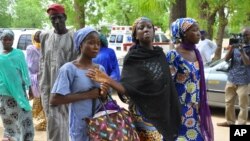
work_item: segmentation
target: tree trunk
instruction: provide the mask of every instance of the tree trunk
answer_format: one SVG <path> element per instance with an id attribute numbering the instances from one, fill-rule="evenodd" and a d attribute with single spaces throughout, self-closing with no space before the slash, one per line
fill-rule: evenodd
<path id="1" fill-rule="evenodd" d="M 175 21 L 175 20 L 179 18 L 183 18 L 186 17 L 186 0 L 176 0 L 174 1 L 176 2 L 171 4 L 170 12 L 170 16 L 169 20 L 170 26 L 168 27 L 171 27 L 171 23 Z"/>
<path id="2" fill-rule="evenodd" d="M 204 21 L 205 21 L 206 26 L 207 25 L 205 30 L 207 31 L 207 38 L 211 40 L 212 40 L 213 36 L 213 26 L 215 22 L 216 12 L 218 11 L 209 11 L 210 9 L 209 3 L 207 1 L 203 1 L 199 4 L 200 6 L 200 10 L 199 8 L 200 13 L 199 17 Z"/>
<path id="3" fill-rule="evenodd" d="M 214 55 L 213 61 L 221 59 L 221 53 L 222 49 L 223 37 L 226 25 L 228 24 L 228 22 L 224 9 L 226 8 L 223 6 L 219 9 L 218 14 L 219 12 L 219 24 L 216 40 L 217 48 L 215 52 L 215 57 Z"/>
<path id="4" fill-rule="evenodd" d="M 207 38 L 211 40 L 213 39 L 213 31 L 214 31 L 213 27 L 215 23 L 216 12 L 214 12 L 210 14 L 207 19 L 208 23 L 207 21 Z"/>
<path id="5" fill-rule="evenodd" d="M 88 0 L 74 0 L 74 7 L 76 15 L 76 16 L 77 27 L 75 28 L 79 29 L 85 27 L 85 5 L 87 1 Z"/>

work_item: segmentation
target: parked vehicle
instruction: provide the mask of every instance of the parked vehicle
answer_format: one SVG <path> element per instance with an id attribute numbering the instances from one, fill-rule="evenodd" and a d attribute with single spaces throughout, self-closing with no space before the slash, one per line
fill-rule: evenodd
<path id="1" fill-rule="evenodd" d="M 205 66 L 205 76 L 207 89 L 208 99 L 208 104 L 211 106 L 224 108 L 225 106 L 225 87 L 227 80 L 227 75 L 229 64 L 223 59 L 219 59 L 221 60 L 218 60 Z M 235 105 L 238 107 L 238 100 Z M 250 102 L 249 104 L 249 111 L 250 109 Z M 250 97 L 250 91 L 249 93 L 249 99 Z"/>
<path id="2" fill-rule="evenodd" d="M 113 26 L 111 29 L 111 33 L 108 40 L 109 42 L 109 47 L 113 49 L 115 51 L 117 58 L 122 58 L 125 56 L 132 44 L 132 36 L 131 38 L 132 31 L 132 27 L 130 26 Z M 160 28 L 156 27 L 155 28 L 155 32 L 154 43 L 152 44 L 160 46 L 163 48 L 164 52 L 167 52 L 169 49 L 169 41 L 170 41 L 161 30 Z"/>
<path id="3" fill-rule="evenodd" d="M 26 57 L 26 49 L 28 45 L 32 45 L 32 34 L 37 30 L 35 29 L 12 29 L 15 35 L 14 37 L 13 48 L 21 49 L 24 53 Z"/>

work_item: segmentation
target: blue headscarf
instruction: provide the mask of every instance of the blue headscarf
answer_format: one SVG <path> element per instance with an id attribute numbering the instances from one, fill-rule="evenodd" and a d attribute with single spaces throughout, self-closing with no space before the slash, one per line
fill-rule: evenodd
<path id="1" fill-rule="evenodd" d="M 90 27 L 85 27 L 79 30 L 74 33 L 74 45 L 78 52 L 80 52 L 80 48 L 81 44 L 87 36 L 88 35 L 92 32 L 94 32 L 98 33 L 96 30 Z"/>
<path id="2" fill-rule="evenodd" d="M 176 41 L 182 38 L 184 33 L 195 23 L 196 23 L 196 20 L 195 20 L 191 18 L 180 18 L 178 19 L 174 22 L 172 23 L 171 27 L 172 39 L 175 44 L 176 42 Z"/>

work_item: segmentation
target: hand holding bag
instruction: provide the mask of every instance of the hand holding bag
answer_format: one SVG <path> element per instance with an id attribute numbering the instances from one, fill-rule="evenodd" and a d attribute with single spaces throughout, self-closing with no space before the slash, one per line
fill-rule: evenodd
<path id="1" fill-rule="evenodd" d="M 120 108 L 112 98 L 109 94 L 109 96 L 114 105 L 115 104 L 116 104 L 118 108 L 118 110 L 107 110 L 104 104 L 100 99 L 100 101 L 104 110 L 99 112 L 95 114 L 93 118 L 87 118 L 85 119 L 88 125 L 88 131 L 90 138 L 90 140 L 95 141 L 138 141 L 140 140 L 133 123 L 132 118 L 130 114 L 126 109 L 122 108 Z"/>

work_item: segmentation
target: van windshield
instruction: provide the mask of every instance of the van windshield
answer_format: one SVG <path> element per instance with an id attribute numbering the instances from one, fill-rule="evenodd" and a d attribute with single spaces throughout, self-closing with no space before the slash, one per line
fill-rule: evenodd
<path id="1" fill-rule="evenodd" d="M 118 35 L 117 38 L 116 43 L 123 43 L 123 35 Z"/>
<path id="2" fill-rule="evenodd" d="M 111 43 L 115 43 L 116 35 L 111 35 L 110 38 L 109 42 Z"/>

